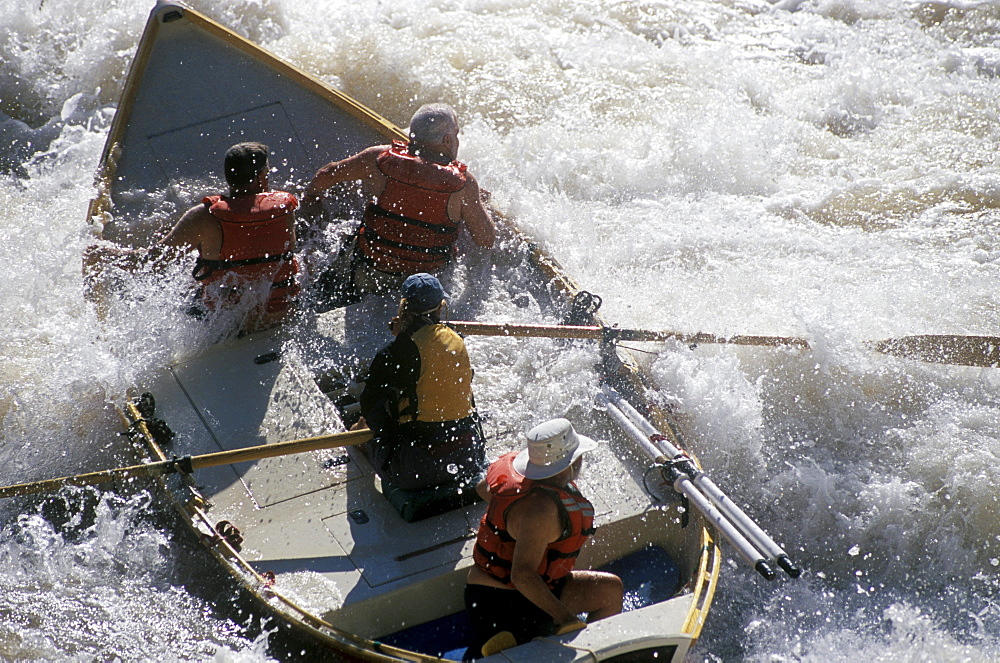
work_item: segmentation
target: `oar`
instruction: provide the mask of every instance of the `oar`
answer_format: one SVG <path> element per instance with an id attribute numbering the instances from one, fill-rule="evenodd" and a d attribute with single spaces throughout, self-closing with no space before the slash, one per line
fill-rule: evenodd
<path id="1" fill-rule="evenodd" d="M 721 343 L 743 345 L 788 346 L 806 349 L 810 346 L 804 338 L 784 337 L 741 335 L 726 337 L 705 333 L 688 333 L 673 331 L 654 331 L 601 326 L 544 325 L 515 323 L 492 323 L 461 321 L 448 321 L 448 325 L 454 327 L 459 333 L 471 335 L 530 337 L 571 338 L 605 340 L 642 341 L 658 341 L 677 340 L 687 344 L 710 343 Z"/>
<path id="2" fill-rule="evenodd" d="M 158 476 L 179 471 L 190 473 L 197 469 L 332 448 L 362 444 L 372 438 L 372 432 L 366 429 L 332 434 L 328 435 L 186 457 L 131 466 L 30 483 L 0 487 L 0 498 L 19 496 L 54 490 L 69 485 L 77 486 L 90 485 L 137 476 Z"/>
<path id="3" fill-rule="evenodd" d="M 703 472 L 695 465 L 687 454 L 673 445 L 623 397 L 609 385 L 605 384 L 602 388 L 602 395 L 609 406 L 613 406 L 623 413 L 648 440 L 648 443 L 661 450 L 668 461 L 672 463 L 677 474 L 687 476 L 697 489 L 701 491 L 755 548 L 766 555 L 789 575 L 794 578 L 800 577 L 801 571 L 792 561 L 786 552 L 775 542 Z"/>
<path id="4" fill-rule="evenodd" d="M 705 516 L 734 547 L 745 560 L 767 580 L 773 580 L 776 575 L 770 564 L 776 564 L 792 577 L 797 578 L 802 573 L 781 547 L 776 543 L 711 480 L 701 470 L 686 453 L 671 444 L 634 407 L 609 385 L 604 384 L 596 400 L 626 433 L 646 449 L 651 458 L 664 469 L 664 478 L 669 480 L 675 491 L 687 497 L 691 504 Z"/>
<path id="5" fill-rule="evenodd" d="M 774 580 L 776 575 L 769 561 L 734 523 L 702 493 L 686 473 L 677 471 L 670 478 L 670 482 L 676 492 L 686 497 L 689 501 L 722 535 L 753 568 L 767 580 Z M 642 431 L 603 393 L 598 393 L 596 400 L 626 433 L 642 446 L 654 461 L 661 464 L 666 469 L 672 469 L 664 455 L 652 445 Z"/>
<path id="6" fill-rule="evenodd" d="M 495 336 L 569 338 L 628 341 L 659 341 L 676 340 L 688 345 L 704 343 L 810 349 L 810 344 L 805 338 L 794 337 L 751 335 L 736 335 L 728 337 L 707 333 L 689 333 L 674 331 L 656 331 L 599 326 L 538 325 L 534 324 L 451 321 L 449 323 L 461 334 Z M 996 367 L 1000 362 L 1000 337 L 952 335 L 915 335 L 898 338 L 866 342 L 866 346 L 879 352 L 897 357 L 938 363 L 980 367 Z"/>
<path id="7" fill-rule="evenodd" d="M 981 367 L 997 367 L 1000 362 L 1000 337 L 984 336 L 938 335 L 915 335 L 872 342 L 867 345 L 877 351 L 894 356 L 937 363 Z"/>

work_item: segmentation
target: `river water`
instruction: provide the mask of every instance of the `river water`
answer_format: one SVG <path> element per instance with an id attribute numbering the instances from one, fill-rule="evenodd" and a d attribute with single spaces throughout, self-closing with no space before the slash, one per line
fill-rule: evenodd
<path id="1" fill-rule="evenodd" d="M 663 398 L 684 410 L 691 445 L 711 476 L 771 532 L 805 570 L 801 579 L 766 582 L 731 559 L 693 661 L 979 661 L 1000 658 L 1000 371 L 910 361 L 867 351 L 863 341 L 921 333 L 996 334 L 1000 328 L 1000 3 L 995 0 L 607 0 L 349 0 L 203 0 L 192 6 L 355 97 L 403 127 L 417 104 L 441 99 L 456 107 L 464 121 L 461 156 L 502 210 L 540 240 L 584 288 L 603 296 L 605 318 L 626 327 L 806 337 L 814 350 L 665 345 L 641 348 Z M 145 0 L 5 0 L 0 28 L 0 484 L 6 485 L 129 463 L 110 402 L 166 356 L 178 333 L 149 306 L 102 323 L 84 298 L 78 258 L 94 232 L 85 219 L 94 174 L 124 76 L 152 3 Z M 317 653 L 261 619 L 231 592 L 157 498 L 138 490 L 120 495 L 79 489 L 45 500 L 10 500 L 0 505 L 0 660 L 296 660 Z M 575 392 L 573 363 L 528 357 L 519 365 L 524 397 L 551 406 Z M 486 369 L 477 378 L 484 409 L 497 394 Z"/>

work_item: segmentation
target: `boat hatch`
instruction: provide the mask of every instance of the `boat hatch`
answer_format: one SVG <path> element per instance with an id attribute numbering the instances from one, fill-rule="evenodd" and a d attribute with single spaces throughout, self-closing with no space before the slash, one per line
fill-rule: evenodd
<path id="1" fill-rule="evenodd" d="M 208 360 L 203 356 L 170 367 L 173 376 L 220 451 L 314 436 L 343 429 L 335 407 L 320 392 L 305 369 L 289 358 L 261 363 L 252 360 L 257 357 L 280 352 L 280 341 L 266 335 L 257 339 L 249 338 L 214 349 Z M 276 457 L 233 465 L 234 469 L 257 506 L 266 507 L 345 482 L 363 474 L 357 463 L 343 460 L 346 452 L 340 448 L 325 451 Z"/>
<path id="2" fill-rule="evenodd" d="M 371 486 L 371 490 L 351 501 L 352 507 L 348 517 L 338 513 L 323 520 L 323 524 L 361 572 L 366 583 L 373 588 L 445 565 L 456 566 L 462 559 L 471 557 L 476 525 L 483 509 L 481 503 L 413 523 L 406 523 L 383 495 Z"/>
<path id="3" fill-rule="evenodd" d="M 192 124 L 149 135 L 147 139 L 158 164 L 170 181 L 179 182 L 198 177 L 204 170 L 204 162 L 206 158 L 219 160 L 218 154 L 224 154 L 236 137 L 244 137 L 248 140 L 256 136 L 282 135 L 295 136 L 295 131 L 281 102 L 276 101 L 253 108 L 246 108 Z M 290 141 L 274 146 L 279 151 L 278 162 L 308 163 L 309 157 L 299 141 Z M 189 147 L 192 143 L 202 146 L 206 153 L 200 156 L 191 153 Z"/>
<path id="4" fill-rule="evenodd" d="M 274 185 L 291 186 L 309 179 L 319 165 L 345 157 L 371 145 L 384 143 L 398 131 L 383 120 L 360 109 L 356 103 L 335 91 L 324 88 L 297 69 L 265 53 L 234 34 L 179 6 L 165 5 L 153 39 L 144 40 L 129 76 L 139 84 L 129 87 L 118 114 L 129 120 L 113 127 L 109 145 L 122 146 L 105 156 L 114 165 L 114 186 L 110 191 L 114 219 L 106 219 L 103 238 L 140 245 L 148 243 L 168 217 L 179 212 L 170 205 L 190 204 L 190 199 L 207 188 L 225 187 L 221 176 L 217 176 L 226 148 L 239 141 L 261 141 L 273 149 Z M 164 192 L 180 198 L 165 205 L 138 192 Z M 212 182 L 205 182 L 206 164 L 211 164 Z M 253 84 L 227 84 L 252 80 Z"/>

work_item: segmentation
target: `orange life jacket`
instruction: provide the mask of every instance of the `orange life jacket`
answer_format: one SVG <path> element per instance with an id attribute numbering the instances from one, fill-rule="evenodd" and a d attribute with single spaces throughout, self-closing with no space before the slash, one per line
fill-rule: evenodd
<path id="1" fill-rule="evenodd" d="M 281 191 L 274 191 L 249 195 L 232 197 L 215 195 L 205 197 L 202 201 L 222 228 L 222 243 L 219 260 L 198 259 L 193 274 L 194 278 L 207 286 L 228 278 L 234 286 L 270 277 L 272 282 L 270 294 L 266 307 L 269 314 L 287 310 L 300 289 L 296 279 L 299 264 L 291 251 L 293 240 L 287 217 L 299 206 L 294 194 Z M 210 306 L 216 304 L 209 298 L 205 299 Z M 203 288 L 203 292 L 210 293 L 210 288 Z"/>
<path id="2" fill-rule="evenodd" d="M 458 236 L 459 224 L 449 217 L 447 209 L 450 196 L 464 188 L 467 179 L 465 164 L 455 161 L 445 165 L 436 163 L 410 153 L 407 143 L 394 140 L 392 146 L 376 158 L 377 167 L 388 178 L 385 188 L 376 201 L 368 204 L 358 238 L 358 243 L 363 256 L 379 271 L 409 275 L 414 273 L 438 271 L 448 263 Z"/>
<path id="3" fill-rule="evenodd" d="M 514 470 L 513 461 L 518 452 L 512 452 L 498 458 L 488 469 L 486 479 L 491 496 L 488 508 L 481 521 L 473 554 L 476 565 L 494 578 L 505 584 L 511 584 L 510 576 L 515 541 L 507 529 L 506 517 L 512 505 L 534 491 L 543 491 L 557 501 L 563 524 L 563 536 L 548 545 L 545 555 L 538 568 L 538 573 L 550 587 L 573 570 L 579 551 L 595 530 L 593 505 L 579 493 L 574 482 L 563 488 L 526 478 Z"/>

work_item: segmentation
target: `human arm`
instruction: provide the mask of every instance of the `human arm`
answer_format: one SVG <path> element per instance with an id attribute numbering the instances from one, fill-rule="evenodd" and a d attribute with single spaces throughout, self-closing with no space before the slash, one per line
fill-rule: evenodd
<path id="1" fill-rule="evenodd" d="M 488 504 L 490 502 L 492 494 L 490 493 L 488 484 L 486 479 L 484 478 L 477 483 L 475 490 L 478 495 L 484 502 Z"/>
<path id="2" fill-rule="evenodd" d="M 159 243 L 159 247 L 172 247 L 186 253 L 197 249 L 201 257 L 208 260 L 217 260 L 220 256 L 222 240 L 222 233 L 220 224 L 211 216 L 205 204 L 200 203 L 187 210 L 163 239 Z"/>
<path id="3" fill-rule="evenodd" d="M 372 186 L 376 182 L 385 178 L 378 169 L 376 159 L 379 154 L 386 150 L 387 146 L 375 146 L 366 149 L 348 158 L 326 164 L 317 171 L 303 193 L 303 204 L 308 205 L 314 204 L 323 193 L 338 183 L 359 180 Z"/>
<path id="4" fill-rule="evenodd" d="M 199 204 L 186 211 L 167 235 L 154 246 L 131 248 L 104 241 L 89 246 L 84 253 L 84 268 L 90 273 L 96 273 L 108 265 L 113 265 L 126 271 L 137 272 L 151 265 L 154 270 L 160 270 L 167 264 L 195 248 L 202 250 L 207 244 L 214 248 L 216 256 L 203 256 L 212 259 L 217 258 L 221 243 L 221 230 L 216 222 L 207 212 L 203 204 Z"/>
<path id="5" fill-rule="evenodd" d="M 554 595 L 538 571 L 549 544 L 559 539 L 562 533 L 562 525 L 558 507 L 552 497 L 540 492 L 533 492 L 513 505 L 507 516 L 508 531 L 516 540 L 513 555 L 510 579 L 515 588 L 529 600 L 552 617 L 558 632 L 566 632 L 585 627 L 574 612 Z"/>
<path id="6" fill-rule="evenodd" d="M 461 193 L 461 219 L 475 244 L 484 248 L 492 248 L 496 237 L 496 230 L 491 217 L 484 205 L 478 183 L 471 174 L 467 174 L 467 182 Z"/>

